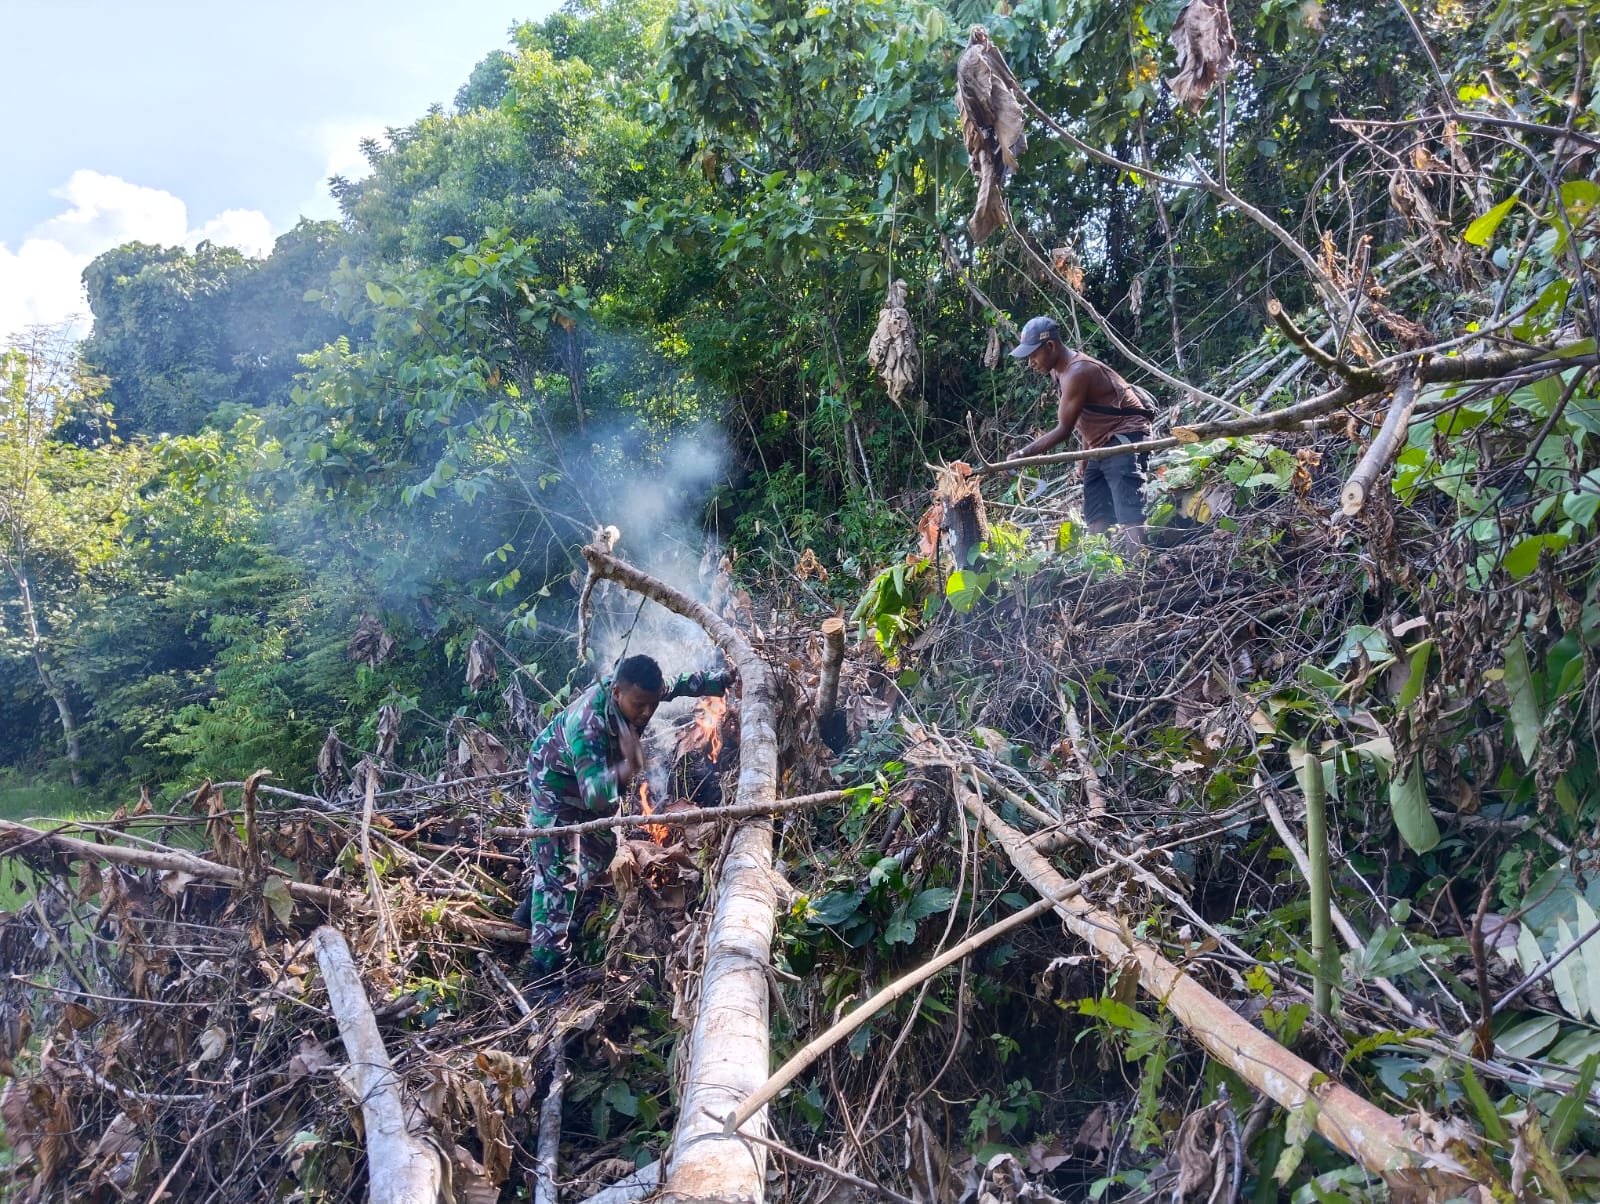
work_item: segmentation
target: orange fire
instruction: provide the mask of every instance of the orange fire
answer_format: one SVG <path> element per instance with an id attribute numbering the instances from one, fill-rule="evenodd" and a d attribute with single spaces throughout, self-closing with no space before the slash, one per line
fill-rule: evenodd
<path id="1" fill-rule="evenodd" d="M 720 696 L 705 696 L 699 703 L 693 713 L 690 728 L 686 731 L 683 747 L 690 749 L 705 748 L 709 759 L 714 764 L 719 761 L 723 746 L 721 727 L 727 711 L 727 701 Z"/>
<path id="2" fill-rule="evenodd" d="M 644 824 L 643 829 L 651 841 L 659 845 L 666 846 L 669 836 L 669 829 L 666 825 L 658 824 Z M 640 789 L 640 798 L 641 814 L 647 816 L 654 813 L 655 809 L 650 800 L 648 782 L 641 782 Z"/>

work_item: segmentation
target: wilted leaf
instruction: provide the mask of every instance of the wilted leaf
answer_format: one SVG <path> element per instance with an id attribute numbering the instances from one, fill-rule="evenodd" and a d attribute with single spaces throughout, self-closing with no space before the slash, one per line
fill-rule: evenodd
<path id="1" fill-rule="evenodd" d="M 295 904 L 290 892 L 288 880 L 273 873 L 262 882 L 262 894 L 275 918 L 280 924 L 287 926 L 291 923 Z"/>
<path id="2" fill-rule="evenodd" d="M 980 244 L 995 230 L 1004 225 L 1006 214 L 1003 188 L 1028 145 L 1022 108 L 1008 82 L 1010 71 L 982 25 L 972 27 L 969 42 L 957 62 L 956 103 L 971 169 L 979 184 L 976 204 L 968 225 L 974 244 Z"/>
<path id="3" fill-rule="evenodd" d="M 293 1083 L 302 1078 L 321 1072 L 334 1064 L 334 1059 L 329 1055 L 321 1042 L 308 1035 L 302 1037 L 299 1043 L 298 1050 L 289 1060 L 285 1072 L 289 1082 Z"/>
<path id="4" fill-rule="evenodd" d="M 476 692 L 488 683 L 498 679 L 498 668 L 494 648 L 483 631 L 479 630 L 475 634 L 468 651 L 466 667 L 466 683 L 469 689 Z"/>
<path id="5" fill-rule="evenodd" d="M 227 1049 L 228 1040 L 226 1031 L 218 1025 L 212 1025 L 202 1032 L 197 1043 L 197 1054 L 193 1065 L 198 1065 L 218 1057 Z"/>

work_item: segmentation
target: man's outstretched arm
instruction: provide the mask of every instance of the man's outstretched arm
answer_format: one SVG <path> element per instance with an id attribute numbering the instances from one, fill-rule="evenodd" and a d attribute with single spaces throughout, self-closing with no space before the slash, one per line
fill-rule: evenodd
<path id="1" fill-rule="evenodd" d="M 1061 388 L 1057 422 L 1053 429 L 1040 436 L 1013 454 L 1012 458 L 1021 458 L 1044 453 L 1067 440 L 1073 431 L 1087 399 L 1087 388 L 1080 373 L 1070 373 Z"/>

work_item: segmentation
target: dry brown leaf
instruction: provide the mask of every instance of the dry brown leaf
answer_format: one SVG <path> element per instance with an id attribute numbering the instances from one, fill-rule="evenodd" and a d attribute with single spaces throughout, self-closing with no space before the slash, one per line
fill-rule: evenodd
<path id="1" fill-rule="evenodd" d="M 221 1026 L 211 1025 L 203 1031 L 197 1041 L 197 1055 L 191 1066 L 196 1066 L 219 1057 L 227 1048 L 228 1040 L 226 1031 Z"/>
<path id="2" fill-rule="evenodd" d="M 371 668 L 375 668 L 390 656 L 396 647 L 396 640 L 383 627 L 375 616 L 363 615 L 347 646 L 347 654 L 350 660 L 364 662 Z"/>
<path id="3" fill-rule="evenodd" d="M 475 776 L 498 774 L 506 771 L 510 763 L 510 753 L 502 742 L 486 730 L 474 724 L 466 723 L 462 727 L 455 755 L 455 763 L 458 771 Z"/>
<path id="4" fill-rule="evenodd" d="M 1194 109 L 1202 107 L 1211 90 L 1232 71 L 1236 44 L 1225 0 L 1191 0 L 1179 14 L 1170 35 L 1177 55 L 1178 73 L 1167 81 L 1178 100 Z"/>
<path id="5" fill-rule="evenodd" d="M 393 759 L 401 723 L 401 713 L 395 705 L 386 705 L 380 708 L 378 722 L 376 729 L 376 756 L 381 761 L 389 761 Z"/>
<path id="6" fill-rule="evenodd" d="M 492 1182 L 486 1168 L 461 1146 L 455 1145 L 452 1152 L 453 1173 L 452 1182 L 456 1204 L 497 1204 L 501 1194 L 499 1186 Z"/>
<path id="7" fill-rule="evenodd" d="M 479 630 L 475 634 L 469 646 L 466 665 L 466 683 L 469 689 L 475 692 L 490 682 L 498 680 L 498 667 L 494 649 L 484 632 Z"/>
<path id="8" fill-rule="evenodd" d="M 916 342 L 916 332 L 907 304 L 907 285 L 904 280 L 896 279 L 890 283 L 867 354 L 868 364 L 876 371 L 890 398 L 896 405 L 900 405 L 908 394 L 916 393 L 921 371 L 921 358 Z M 920 416 L 926 413 L 926 403 L 918 396 L 916 411 Z"/>
<path id="9" fill-rule="evenodd" d="M 1112 1146 L 1113 1137 L 1108 1106 L 1102 1103 L 1096 1106 L 1084 1120 L 1072 1142 L 1073 1149 L 1082 1152 L 1082 1156 L 1095 1165 L 1102 1163 Z"/>
<path id="10" fill-rule="evenodd" d="M 956 104 L 972 171 L 978 181 L 978 196 L 968 227 L 975 244 L 981 244 L 991 233 L 1005 224 L 1006 212 L 1003 189 L 1028 146 L 1021 106 L 1009 82 L 1011 74 L 983 25 L 973 25 L 970 31 L 969 43 L 957 62 Z"/>
<path id="11" fill-rule="evenodd" d="M 293 1083 L 304 1077 L 316 1074 L 334 1065 L 334 1060 L 321 1042 L 308 1034 L 301 1037 L 297 1051 L 289 1060 L 285 1072 L 289 1082 Z"/>
<path id="12" fill-rule="evenodd" d="M 330 727 L 324 742 L 319 751 L 317 765 L 318 776 L 326 790 L 331 793 L 337 786 L 344 769 L 341 744 L 335 729 Z"/>

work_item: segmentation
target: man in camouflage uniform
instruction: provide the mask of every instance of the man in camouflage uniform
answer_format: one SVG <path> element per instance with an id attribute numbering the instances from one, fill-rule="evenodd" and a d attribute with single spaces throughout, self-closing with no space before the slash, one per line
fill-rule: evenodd
<path id="1" fill-rule="evenodd" d="M 735 674 L 695 673 L 665 684 L 658 662 L 647 656 L 631 656 L 620 662 L 613 677 L 605 677 L 556 716 L 533 743 L 528 762 L 531 792 L 530 827 L 539 828 L 575 823 L 617 811 L 619 797 L 644 766 L 643 735 L 660 702 L 683 696 L 724 695 Z M 613 832 L 532 841 L 533 885 L 516 918 L 531 928 L 530 972 L 537 977 L 560 969 L 571 953 L 574 933 L 592 902 L 591 885 L 607 869 L 616 847 Z"/>

